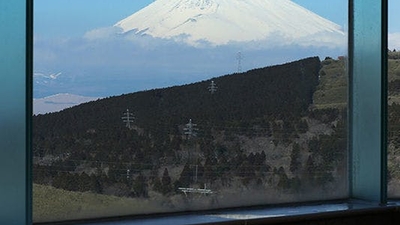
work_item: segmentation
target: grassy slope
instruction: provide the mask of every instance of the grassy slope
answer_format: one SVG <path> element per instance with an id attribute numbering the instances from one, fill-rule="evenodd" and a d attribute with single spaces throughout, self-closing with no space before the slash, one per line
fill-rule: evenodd
<path id="1" fill-rule="evenodd" d="M 337 107 L 342 108 L 346 106 L 347 98 L 347 76 L 345 76 L 345 59 L 341 60 L 327 59 L 322 62 L 322 67 L 320 71 L 320 82 L 314 95 L 314 103 L 315 107 L 320 108 L 335 108 Z"/>
<path id="2" fill-rule="evenodd" d="M 393 52 L 388 54 L 391 56 L 388 60 L 388 72 L 389 78 L 388 76 L 389 83 L 390 81 L 399 80 L 400 78 L 400 52 Z M 399 94 L 397 95 L 393 95 L 389 97 L 389 104 L 395 103 L 400 104 L 400 96 Z"/>
<path id="3" fill-rule="evenodd" d="M 317 90 L 314 95 L 314 103 L 317 108 L 338 107 L 346 105 L 347 82 L 348 78 L 345 74 L 345 65 L 344 61 L 334 60 L 325 60 L 323 63 L 323 67 L 321 70 L 320 83 L 317 87 Z M 388 161 L 388 169 L 392 178 L 389 183 L 388 190 L 389 196 L 395 197 L 399 197 L 398 191 L 400 188 L 400 173 L 397 172 L 400 164 L 400 151 L 393 142 L 389 140 L 388 153 L 389 160 Z M 388 82 L 400 80 L 400 52 L 389 52 L 388 67 Z M 388 104 L 390 105 L 394 103 L 400 104 L 400 94 L 391 94 L 388 98 Z M 399 124 L 390 124 L 389 132 L 393 132 L 393 129 L 397 130 L 396 128 Z M 389 106 L 389 114 L 391 109 Z"/>
<path id="4" fill-rule="evenodd" d="M 74 192 L 57 189 L 52 187 L 35 184 L 33 186 L 33 218 L 34 222 L 62 221 L 63 220 L 73 220 L 86 218 L 105 217 L 128 215 L 134 213 L 139 214 L 150 210 L 148 209 L 157 210 L 156 206 L 155 206 L 143 199 L 140 202 L 132 198 L 123 198 L 112 196 L 89 193 Z"/>
<path id="5" fill-rule="evenodd" d="M 314 94 L 314 103 L 317 108 L 333 108 L 337 107 L 341 108 L 346 106 L 347 98 L 348 80 L 348 76 L 346 76 L 346 63 L 345 59 L 341 60 L 327 59 L 322 62 L 323 66 L 320 72 L 320 83 L 317 87 L 317 90 Z M 388 69 L 388 81 L 400 80 L 400 52 L 389 52 Z M 395 102 L 399 104 L 400 102 L 400 95 L 389 96 L 389 104 Z"/>

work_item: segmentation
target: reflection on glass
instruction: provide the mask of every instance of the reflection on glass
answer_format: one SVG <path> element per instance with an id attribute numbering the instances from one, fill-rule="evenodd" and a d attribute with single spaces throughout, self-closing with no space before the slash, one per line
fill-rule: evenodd
<path id="1" fill-rule="evenodd" d="M 399 133 L 400 129 L 399 99 L 400 93 L 399 89 L 400 79 L 400 52 L 398 51 L 400 48 L 400 27 L 397 21 L 397 15 L 396 10 L 400 9 L 400 3 L 396 1 L 389 1 L 389 16 L 388 52 L 388 130 L 389 128 L 388 135 L 388 198 L 398 198 L 400 195 L 400 161 L 399 157 L 400 151 Z"/>
<path id="2" fill-rule="evenodd" d="M 33 131 L 34 175 L 34 218 L 35 222 L 171 212 L 343 198 L 347 196 L 347 122 L 346 29 L 336 24 L 347 24 L 347 1 L 333 1 L 332 8 L 339 11 L 329 21 L 301 6 L 310 7 L 309 1 L 269 0 L 234 1 L 202 0 L 180 1 L 176 0 L 138 1 L 129 5 L 139 11 L 117 22 L 112 21 L 94 29 L 91 15 L 75 10 L 74 18 L 87 18 L 79 23 L 89 23 L 86 32 L 79 34 L 81 27 L 72 27 L 70 32 L 60 31 L 59 26 L 68 27 L 68 21 L 59 16 L 56 27 L 46 22 L 45 15 L 64 10 L 74 4 L 85 4 L 73 9 L 88 7 L 87 3 L 69 1 L 65 7 L 51 8 L 51 3 L 44 0 L 35 2 L 35 71 Z M 324 13 L 326 4 L 313 3 L 313 10 Z M 126 6 L 108 13 L 125 12 Z"/>

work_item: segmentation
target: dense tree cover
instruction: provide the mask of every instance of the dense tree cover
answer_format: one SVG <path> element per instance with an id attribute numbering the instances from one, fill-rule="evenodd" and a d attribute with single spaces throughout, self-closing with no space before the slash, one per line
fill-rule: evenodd
<path id="1" fill-rule="evenodd" d="M 390 195 L 398 196 L 398 185 L 400 178 L 400 173 L 398 169 L 400 164 L 399 153 L 400 155 L 400 106 L 399 102 L 400 88 L 400 52 L 395 50 L 389 51 L 388 58 L 388 96 L 388 104 L 389 102 L 388 111 L 388 169 L 389 191 Z M 390 189 L 391 190 L 395 190 L 397 193 L 391 193 Z M 394 188 L 390 187 L 393 183 Z"/>
<path id="2" fill-rule="evenodd" d="M 218 91 L 212 94 L 207 89 L 211 80 L 180 86 L 138 92 L 99 100 L 64 110 L 60 112 L 34 116 L 33 121 L 33 154 L 38 159 L 34 168 L 34 182 L 48 184 L 68 190 L 93 192 L 138 197 L 148 197 L 149 189 L 166 195 L 177 192 L 179 187 L 185 187 L 207 183 L 219 183 L 223 186 L 230 186 L 236 179 L 245 186 L 252 184 L 261 185 L 274 183 L 274 179 L 278 179 L 277 186 L 286 189 L 301 187 L 299 179 L 306 178 L 310 181 L 327 182 L 331 181 L 334 164 L 346 148 L 343 130 L 345 118 L 339 109 L 310 110 L 318 81 L 321 64 L 318 58 L 314 57 L 282 65 L 256 69 L 243 73 L 223 76 L 212 79 L 218 87 Z M 285 167 L 272 168 L 264 151 L 253 152 L 249 149 L 244 149 L 240 137 L 254 138 L 261 137 L 270 138 L 275 147 L 281 145 L 291 149 L 289 166 Z M 325 124 L 336 124 L 332 133 L 314 137 L 306 144 L 292 143 L 309 130 L 308 120 L 317 120 Z M 130 129 L 126 127 L 121 118 L 128 108 L 135 118 Z M 191 120 L 197 125 L 195 130 L 188 132 L 186 124 Z M 180 168 L 180 174 L 171 174 L 170 167 Z"/>
<path id="3" fill-rule="evenodd" d="M 389 105 L 388 110 L 388 140 L 389 146 L 388 151 L 389 155 L 388 166 L 388 178 L 390 182 L 393 179 L 398 179 L 400 178 L 400 174 L 398 171 L 399 165 L 400 163 L 398 155 L 400 154 L 400 125 L 399 127 L 400 121 L 400 104 L 394 103 L 391 105 Z"/>
<path id="4" fill-rule="evenodd" d="M 400 93 L 400 80 L 396 80 L 392 81 L 388 83 L 388 87 L 389 95 L 399 95 Z M 400 76 L 400 73 L 399 74 Z"/>

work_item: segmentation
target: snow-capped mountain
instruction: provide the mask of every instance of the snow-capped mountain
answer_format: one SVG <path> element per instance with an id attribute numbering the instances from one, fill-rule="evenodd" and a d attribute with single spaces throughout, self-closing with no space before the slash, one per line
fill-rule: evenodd
<path id="1" fill-rule="evenodd" d="M 303 45 L 323 44 L 328 45 L 342 45 L 345 35 L 340 26 L 300 6 L 289 0 L 156 0 L 145 8 L 118 22 L 114 26 L 122 29 L 122 33 L 131 33 L 147 35 L 159 38 L 181 40 L 194 46 L 205 42 L 214 46 L 227 44 L 231 42 L 243 42 L 258 41 L 268 39 L 279 39 L 282 45 L 296 44 Z"/>
<path id="2" fill-rule="evenodd" d="M 87 102 L 92 101 L 99 99 L 98 97 L 88 97 L 70 94 L 66 93 L 61 93 L 63 94 L 58 94 L 42 98 L 33 99 L 33 112 L 35 115 L 48 113 L 60 111 L 67 108 Z"/>

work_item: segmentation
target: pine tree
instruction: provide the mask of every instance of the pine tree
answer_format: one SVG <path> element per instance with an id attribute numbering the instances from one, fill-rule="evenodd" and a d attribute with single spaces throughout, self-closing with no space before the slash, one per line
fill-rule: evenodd
<path id="1" fill-rule="evenodd" d="M 147 185 L 145 176 L 141 173 L 139 173 L 139 174 L 134 181 L 133 184 L 132 188 L 134 192 L 137 197 L 148 197 L 148 187 Z"/>
<path id="2" fill-rule="evenodd" d="M 162 193 L 165 195 L 172 191 L 171 180 L 171 179 L 169 175 L 168 169 L 166 168 L 165 167 L 163 174 L 161 182 L 162 184 Z"/>
<path id="3" fill-rule="evenodd" d="M 190 184 L 192 179 L 192 172 L 188 163 L 186 163 L 180 175 L 179 180 L 179 185 L 181 185 L 183 187 L 189 187 Z"/>
<path id="4" fill-rule="evenodd" d="M 291 154 L 290 168 L 290 172 L 294 173 L 295 171 L 299 170 L 301 165 L 300 158 L 300 148 L 299 144 L 295 143 L 293 146 Z"/>

